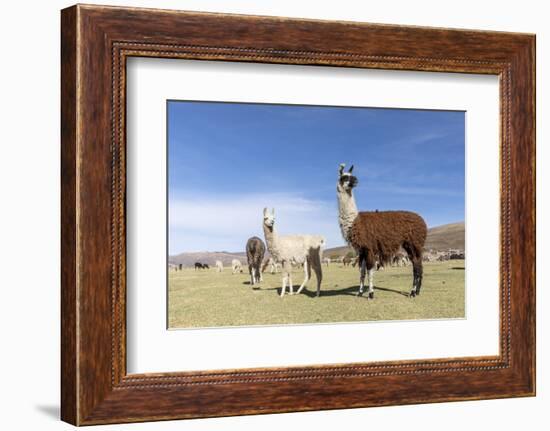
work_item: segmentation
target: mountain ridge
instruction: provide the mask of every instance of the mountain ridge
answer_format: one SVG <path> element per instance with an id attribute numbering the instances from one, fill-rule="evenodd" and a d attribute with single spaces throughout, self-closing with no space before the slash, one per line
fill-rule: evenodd
<path id="1" fill-rule="evenodd" d="M 445 251 L 449 249 L 453 249 L 464 250 L 465 240 L 465 222 L 456 222 L 429 228 L 425 246 L 425 250 L 430 250 Z M 192 267 L 196 261 L 210 265 L 214 265 L 216 260 L 221 260 L 224 265 L 231 265 L 232 259 L 239 259 L 243 265 L 246 261 L 246 252 L 235 252 L 221 251 L 211 252 L 206 251 L 202 252 L 186 252 L 175 255 L 169 256 L 169 263 L 178 265 L 181 264 L 185 267 Z M 324 250 L 324 256 L 331 257 L 340 256 L 344 255 L 352 249 L 347 246 L 344 245 L 330 248 Z"/>

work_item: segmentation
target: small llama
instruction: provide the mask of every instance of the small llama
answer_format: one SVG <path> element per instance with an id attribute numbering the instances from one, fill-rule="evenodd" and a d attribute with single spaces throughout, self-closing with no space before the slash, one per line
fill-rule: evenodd
<path id="1" fill-rule="evenodd" d="M 273 274 L 279 271 L 280 267 L 280 266 L 277 262 L 273 261 L 275 260 L 271 257 L 265 261 L 262 267 L 261 273 L 265 272 L 268 266 L 270 267 L 270 273 Z"/>
<path id="2" fill-rule="evenodd" d="M 232 274 L 238 273 L 242 273 L 243 271 L 241 262 L 237 259 L 232 259 Z"/>
<path id="3" fill-rule="evenodd" d="M 263 281 L 261 267 L 262 262 L 264 258 L 266 248 L 264 242 L 258 237 L 254 236 L 254 237 L 249 238 L 246 244 L 246 252 L 248 264 L 249 272 L 251 279 L 251 285 L 255 285 L 255 284 Z"/>

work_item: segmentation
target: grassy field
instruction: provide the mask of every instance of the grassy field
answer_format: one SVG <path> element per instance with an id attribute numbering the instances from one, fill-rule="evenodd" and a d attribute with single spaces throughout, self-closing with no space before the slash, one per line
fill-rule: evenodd
<path id="1" fill-rule="evenodd" d="M 197 271 L 190 269 L 169 273 L 169 328 L 238 326 L 319 323 L 383 320 L 458 318 L 465 317 L 465 279 L 464 260 L 453 260 L 444 262 L 424 263 L 424 278 L 421 295 L 413 299 L 408 297 L 412 282 L 412 267 L 390 268 L 375 273 L 375 301 L 367 300 L 366 296 L 357 297 L 358 285 L 358 268 L 344 267 L 335 263 L 323 268 L 323 280 L 320 298 L 315 298 L 314 289 L 316 285 L 314 275 L 300 295 L 286 295 L 280 299 L 281 274 L 264 273 L 264 281 L 257 290 L 250 286 L 248 273 L 231 275 L 231 268 L 226 268 L 221 274 L 213 270 Z M 303 279 L 303 269 L 294 269 L 293 282 L 296 291 Z"/>

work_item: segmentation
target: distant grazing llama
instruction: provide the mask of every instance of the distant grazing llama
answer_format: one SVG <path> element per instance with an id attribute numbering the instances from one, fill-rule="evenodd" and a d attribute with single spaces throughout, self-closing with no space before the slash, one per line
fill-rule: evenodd
<path id="1" fill-rule="evenodd" d="M 255 284 L 263 281 L 262 273 L 261 269 L 261 265 L 264 258 L 266 248 L 264 242 L 258 237 L 254 236 L 254 237 L 249 238 L 246 244 L 246 252 L 248 264 L 249 272 L 251 279 L 251 285 L 255 285 Z"/>
<path id="2" fill-rule="evenodd" d="M 375 262 L 374 267 L 377 271 L 380 270 L 385 270 L 385 268 L 378 260 L 376 261 Z M 353 259 L 352 266 L 355 268 L 359 263 L 359 257 L 356 257 Z"/>
<path id="3" fill-rule="evenodd" d="M 391 266 L 397 266 L 399 267 L 408 265 L 408 258 L 406 254 L 401 252 L 398 252 L 392 257 L 391 262 Z"/>
<path id="4" fill-rule="evenodd" d="M 331 261 L 331 259 L 327 257 L 326 256 L 323 260 L 323 263 L 328 267 Z"/>
<path id="5" fill-rule="evenodd" d="M 215 267 L 217 272 L 222 272 L 223 270 L 223 265 L 222 261 L 218 260 L 216 260 L 215 263 Z"/>
<path id="6" fill-rule="evenodd" d="M 204 265 L 203 264 L 199 262 L 195 262 L 194 266 L 195 270 L 200 269 L 204 269 Z"/>
<path id="7" fill-rule="evenodd" d="M 269 265 L 270 269 L 270 273 L 273 274 L 279 271 L 280 267 L 280 265 L 276 262 L 271 257 L 265 261 L 262 267 L 261 271 L 262 273 L 265 272 L 266 269 Z"/>
<path id="8" fill-rule="evenodd" d="M 311 268 L 315 271 L 317 282 L 317 298 L 320 294 L 320 290 L 322 279 L 322 249 L 325 244 L 325 240 L 323 236 L 305 235 L 279 236 L 274 227 L 275 222 L 274 209 L 270 212 L 264 207 L 263 216 L 263 228 L 268 250 L 275 261 L 282 263 L 282 284 L 281 297 L 285 295 L 286 286 L 288 281 L 290 295 L 294 294 L 291 276 L 292 263 L 303 263 L 305 276 L 304 280 L 297 292 L 298 295 L 311 277 Z"/>
<path id="9" fill-rule="evenodd" d="M 427 233 L 426 223 L 418 214 L 406 211 L 390 211 L 358 212 L 353 193 L 353 188 L 357 186 L 357 178 L 352 175 L 353 165 L 348 172 L 344 172 L 345 165 L 341 164 L 339 170 L 339 178 L 337 184 L 337 194 L 339 206 L 339 222 L 344 239 L 353 247 L 359 257 L 360 275 L 360 288 L 358 294 L 363 295 L 365 274 L 368 270 L 369 293 L 368 298 L 374 299 L 373 276 L 376 260 L 382 265 L 388 263 L 401 247 L 406 251 L 409 258 L 413 265 L 413 284 L 410 296 L 413 297 L 420 294 L 423 270 L 422 261 L 422 253 Z"/>
<path id="10" fill-rule="evenodd" d="M 237 272 L 242 273 L 243 271 L 241 262 L 237 259 L 233 259 L 232 262 L 232 274 L 239 273 Z"/>

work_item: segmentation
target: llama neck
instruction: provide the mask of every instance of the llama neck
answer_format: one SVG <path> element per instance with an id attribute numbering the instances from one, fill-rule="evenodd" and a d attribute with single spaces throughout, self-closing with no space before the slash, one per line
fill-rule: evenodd
<path id="1" fill-rule="evenodd" d="M 341 232 L 344 239 L 349 243 L 351 229 L 356 218 L 358 214 L 358 212 L 354 197 L 352 191 L 348 192 L 342 189 L 338 183 L 337 188 L 337 193 L 339 208 L 339 223 L 341 228 Z"/>
<path id="2" fill-rule="evenodd" d="M 263 226 L 265 239 L 269 253 L 270 252 L 271 256 L 274 256 L 274 254 L 276 250 L 277 234 L 276 234 L 274 226 L 270 228 L 268 227 L 264 224 Z"/>

